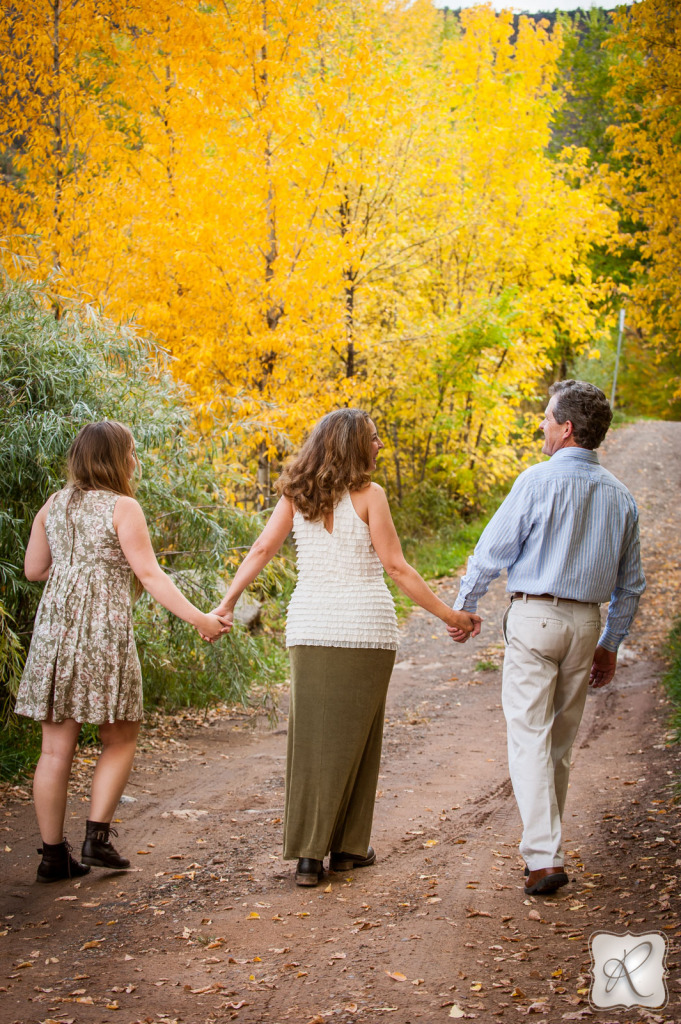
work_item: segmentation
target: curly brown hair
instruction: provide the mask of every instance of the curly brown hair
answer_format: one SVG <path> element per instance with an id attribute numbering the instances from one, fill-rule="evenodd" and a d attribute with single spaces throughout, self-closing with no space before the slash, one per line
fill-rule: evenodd
<path id="1" fill-rule="evenodd" d="M 280 494 L 290 499 L 297 510 L 309 521 L 317 521 L 330 514 L 345 491 L 354 491 L 365 487 L 371 480 L 372 440 L 371 420 L 367 413 L 359 409 L 343 408 L 327 414 L 315 426 L 299 451 L 286 465 L 276 485 Z"/>
<path id="2" fill-rule="evenodd" d="M 68 482 L 79 491 L 104 490 L 131 497 L 135 491 L 130 476 L 129 456 L 134 450 L 134 438 L 128 427 L 116 421 L 107 420 L 87 424 L 79 432 L 72 444 L 67 456 Z M 138 470 L 139 463 L 135 452 Z"/>
<path id="3" fill-rule="evenodd" d="M 556 422 L 562 424 L 569 420 L 572 424 L 574 440 L 578 446 L 591 450 L 598 449 L 610 426 L 613 414 L 605 394 L 596 386 L 586 382 L 569 379 L 556 382 L 549 387 L 549 394 L 556 397 L 553 412 Z"/>

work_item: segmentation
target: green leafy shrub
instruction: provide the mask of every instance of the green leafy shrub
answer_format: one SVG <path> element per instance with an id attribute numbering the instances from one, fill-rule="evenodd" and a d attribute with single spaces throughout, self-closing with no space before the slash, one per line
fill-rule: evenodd
<path id="1" fill-rule="evenodd" d="M 183 392 L 169 372 L 162 353 L 128 327 L 108 322 L 90 307 L 61 310 L 57 317 L 44 287 L 2 279 L 0 283 L 0 708 L 2 712 L 3 772 L 14 772 L 16 757 L 9 766 L 4 754 L 16 744 L 16 734 L 31 727 L 10 713 L 41 590 L 23 577 L 23 556 L 33 518 L 49 494 L 65 484 L 65 454 L 82 424 L 105 418 L 117 419 L 131 426 L 144 469 L 138 493 L 160 562 L 192 601 L 207 610 L 224 593 L 223 572 L 238 562 L 262 524 L 259 518 L 226 505 L 226 470 L 230 460 L 228 433 L 207 440 L 193 435 L 191 415 L 183 402 Z M 137 644 L 143 668 L 146 706 L 208 705 L 211 701 L 244 701 L 253 682 L 267 686 L 279 674 L 280 656 L 271 638 L 253 636 L 236 628 L 230 637 L 209 646 L 194 631 L 144 595 L 135 608 Z M 263 576 L 261 588 L 276 595 L 287 582 L 280 563 Z"/>

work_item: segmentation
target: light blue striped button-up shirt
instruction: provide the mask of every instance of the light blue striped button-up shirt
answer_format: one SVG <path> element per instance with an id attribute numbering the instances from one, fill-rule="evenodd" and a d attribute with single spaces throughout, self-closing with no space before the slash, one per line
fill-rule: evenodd
<path id="1" fill-rule="evenodd" d="M 557 450 L 547 462 L 529 468 L 519 476 L 505 501 L 487 525 L 468 563 L 454 608 L 475 611 L 480 597 L 505 567 L 508 571 L 507 591 L 568 598 L 584 602 L 610 602 L 607 619 L 599 645 L 614 652 L 627 634 L 645 584 L 640 559 L 638 513 L 634 498 L 623 484 L 600 465 L 596 452 L 578 447 L 569 447 Z"/>

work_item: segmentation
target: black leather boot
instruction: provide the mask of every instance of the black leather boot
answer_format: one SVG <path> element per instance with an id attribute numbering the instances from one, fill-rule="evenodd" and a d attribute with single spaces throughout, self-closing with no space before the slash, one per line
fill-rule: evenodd
<path id="1" fill-rule="evenodd" d="M 376 860 L 376 855 L 372 846 L 369 846 L 366 856 L 362 857 L 357 855 L 349 854 L 342 852 L 332 852 L 330 859 L 330 870 L 335 871 L 342 872 L 373 865 Z"/>
<path id="2" fill-rule="evenodd" d="M 36 881 L 44 883 L 49 883 L 70 878 L 77 878 L 89 873 L 90 867 L 78 861 L 71 856 L 71 846 L 65 838 L 61 843 L 55 844 L 43 843 L 43 846 L 36 851 L 42 855 L 42 860 L 37 870 Z"/>
<path id="3" fill-rule="evenodd" d="M 82 847 L 81 858 L 84 864 L 117 870 L 130 868 L 130 861 L 119 854 L 108 839 L 110 835 L 117 836 L 117 832 L 109 823 L 95 822 L 87 820 L 86 825 L 86 837 Z"/>
<path id="4" fill-rule="evenodd" d="M 323 874 L 323 861 L 309 858 L 300 858 L 298 861 L 295 876 L 296 884 L 300 886 L 317 886 Z"/>

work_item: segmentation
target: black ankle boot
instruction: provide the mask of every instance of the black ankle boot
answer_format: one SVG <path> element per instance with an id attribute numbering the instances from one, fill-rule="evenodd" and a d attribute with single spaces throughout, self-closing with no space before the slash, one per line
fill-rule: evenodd
<path id="1" fill-rule="evenodd" d="M 49 883 L 70 878 L 77 878 L 89 873 L 90 867 L 78 861 L 71 856 L 71 846 L 65 838 L 61 843 L 55 844 L 43 843 L 43 846 L 36 851 L 42 855 L 42 861 L 38 867 L 36 881 L 45 883 Z"/>
<path id="2" fill-rule="evenodd" d="M 323 874 L 323 861 L 309 858 L 300 858 L 298 861 L 295 876 L 296 884 L 300 886 L 317 886 Z"/>
<path id="3" fill-rule="evenodd" d="M 81 860 L 88 865 L 119 870 L 129 868 L 131 862 L 117 853 L 109 839 L 110 835 L 117 836 L 117 831 L 111 827 L 109 823 L 95 822 L 87 820 L 86 825 L 86 837 L 82 847 Z"/>

